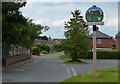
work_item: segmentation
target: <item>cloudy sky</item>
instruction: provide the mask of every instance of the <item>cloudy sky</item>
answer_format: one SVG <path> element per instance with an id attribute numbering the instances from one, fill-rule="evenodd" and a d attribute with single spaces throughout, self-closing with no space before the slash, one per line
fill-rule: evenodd
<path id="1" fill-rule="evenodd" d="M 46 25 L 50 27 L 50 30 L 46 32 L 43 32 L 42 36 L 43 35 L 49 36 L 49 35 L 53 38 L 64 38 L 64 30 L 65 32 L 64 26 L 64 22 L 68 20 L 72 17 L 71 12 L 75 10 L 75 9 L 79 9 L 81 11 L 81 15 L 84 16 L 85 16 L 85 13 L 87 9 L 93 5 L 96 5 L 102 9 L 104 13 L 104 25 L 100 26 L 99 25 L 99 30 L 111 36 L 114 36 L 118 31 L 118 3 L 116 2 L 54 2 L 56 1 L 52 2 L 40 2 L 29 0 L 29 1 L 26 5 L 25 7 L 21 8 L 21 10 L 24 16 L 33 19 L 33 22 L 37 24 Z M 91 30 L 91 27 L 90 28 Z"/>

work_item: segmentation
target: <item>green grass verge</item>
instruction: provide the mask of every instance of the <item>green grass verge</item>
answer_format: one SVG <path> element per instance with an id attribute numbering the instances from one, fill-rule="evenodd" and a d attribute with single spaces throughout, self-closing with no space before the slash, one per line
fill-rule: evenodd
<path id="1" fill-rule="evenodd" d="M 60 83 L 60 84 L 64 84 L 64 82 L 118 82 L 118 66 L 114 66 L 116 67 L 107 68 L 99 70 L 97 70 L 96 80 L 95 77 L 94 79 L 92 73 L 91 72 L 84 74 L 80 74 L 76 76 L 71 77 L 67 79 Z M 120 69 L 120 66 L 119 67 Z"/>
<path id="2" fill-rule="evenodd" d="M 60 55 L 59 58 L 60 60 L 65 59 L 71 59 L 70 56 L 64 55 Z M 76 64 L 89 64 L 86 62 L 82 62 L 84 61 L 80 62 L 70 62 L 66 61 L 63 63 L 67 63 Z"/>
<path id="3" fill-rule="evenodd" d="M 70 56 L 64 55 L 60 55 L 59 58 L 62 59 L 71 59 Z"/>

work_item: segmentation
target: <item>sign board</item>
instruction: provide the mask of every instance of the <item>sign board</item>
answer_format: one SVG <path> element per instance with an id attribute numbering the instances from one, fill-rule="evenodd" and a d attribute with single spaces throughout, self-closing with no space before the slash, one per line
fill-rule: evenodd
<path id="1" fill-rule="evenodd" d="M 86 22 L 86 25 L 104 25 L 104 22 Z"/>
<path id="2" fill-rule="evenodd" d="M 87 22 L 91 22 L 93 23 L 86 23 L 91 25 L 93 24 L 96 25 L 98 24 L 99 25 L 103 25 L 103 22 L 102 21 L 104 17 L 103 11 L 98 7 L 97 8 L 94 4 L 92 8 L 91 6 L 86 12 L 85 17 L 87 21 Z M 98 22 L 98 23 L 97 24 L 97 22 Z M 102 23 L 101 24 L 101 22 L 102 22 Z"/>
<path id="3" fill-rule="evenodd" d="M 104 21 L 103 23 L 102 21 L 104 17 L 103 11 L 98 7 L 97 8 L 94 4 L 93 6 L 89 8 L 86 12 L 85 16 L 86 20 L 87 20 L 86 25 L 93 25 L 93 75 L 95 79 L 96 77 L 96 60 L 97 56 L 96 49 L 96 28 L 97 30 L 96 25 L 104 25 Z"/>

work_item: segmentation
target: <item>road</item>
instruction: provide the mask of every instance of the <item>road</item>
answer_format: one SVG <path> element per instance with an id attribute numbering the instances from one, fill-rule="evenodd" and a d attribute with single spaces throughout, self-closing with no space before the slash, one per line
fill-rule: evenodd
<path id="1" fill-rule="evenodd" d="M 24 64 L 21 66 L 8 70 L 3 71 L 3 81 L 8 82 L 60 82 L 68 78 L 68 77 L 75 76 L 78 74 L 83 73 L 90 72 L 92 69 L 92 60 L 82 60 L 84 61 L 88 63 L 89 64 L 65 64 L 61 63 L 65 60 L 59 60 L 59 58 L 58 57 L 64 53 L 55 53 L 53 54 L 49 54 L 44 56 L 36 57 L 38 58 L 34 60 L 25 64 Z M 118 64 L 118 60 L 97 60 L 97 69 L 108 68 L 106 67 L 117 66 Z"/>

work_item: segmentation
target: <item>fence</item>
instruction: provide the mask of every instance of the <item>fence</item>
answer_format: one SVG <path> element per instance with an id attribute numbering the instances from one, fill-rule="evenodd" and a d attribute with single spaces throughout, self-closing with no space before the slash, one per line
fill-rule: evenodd
<path id="1" fill-rule="evenodd" d="M 6 57 L 2 57 L 2 65 L 5 66 L 6 66 L 13 63 L 18 62 L 23 60 L 30 59 L 32 56 L 30 52 L 30 49 L 25 48 L 20 46 L 11 46 L 9 50 L 9 55 Z M 5 52 L 4 51 L 4 53 L 5 53 Z"/>
<path id="2" fill-rule="evenodd" d="M 20 46 L 11 46 L 9 53 L 9 56 L 12 56 L 22 54 L 30 54 L 30 49 L 24 48 Z"/>

